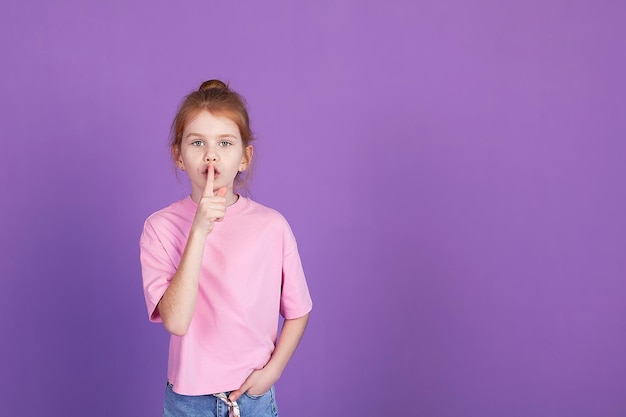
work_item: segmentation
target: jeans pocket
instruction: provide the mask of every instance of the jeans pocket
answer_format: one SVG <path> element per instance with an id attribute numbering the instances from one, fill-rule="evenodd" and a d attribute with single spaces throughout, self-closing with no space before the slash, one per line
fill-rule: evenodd
<path id="1" fill-rule="evenodd" d="M 265 392 L 261 394 L 258 395 L 252 394 L 247 391 L 243 394 L 246 396 L 251 399 L 256 400 L 258 400 L 264 397 L 269 394 L 273 387 L 273 386 Z"/>
<path id="2" fill-rule="evenodd" d="M 267 393 L 266 391 L 265 393 L 258 395 L 250 394 L 249 392 L 245 392 L 244 395 L 251 399 L 256 400 L 258 400 L 264 397 Z"/>

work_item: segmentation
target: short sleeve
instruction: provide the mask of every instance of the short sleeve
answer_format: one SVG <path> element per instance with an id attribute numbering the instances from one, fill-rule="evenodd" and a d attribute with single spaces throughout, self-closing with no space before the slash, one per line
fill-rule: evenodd
<path id="1" fill-rule="evenodd" d="M 144 295 L 150 321 L 155 322 L 163 322 L 156 307 L 163 295 L 177 269 L 159 238 L 152 224 L 147 219 L 140 240 L 140 257 Z"/>
<path id="2" fill-rule="evenodd" d="M 292 319 L 302 317 L 311 311 L 312 307 L 312 301 L 295 239 L 288 225 L 284 233 L 284 247 L 280 312 L 285 319 Z"/>

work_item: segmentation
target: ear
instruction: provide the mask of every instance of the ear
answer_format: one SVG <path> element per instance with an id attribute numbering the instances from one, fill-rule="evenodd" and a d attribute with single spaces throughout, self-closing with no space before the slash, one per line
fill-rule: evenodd
<path id="1" fill-rule="evenodd" d="M 176 148 L 172 148 L 172 155 L 177 167 L 184 171 L 185 169 L 184 163 L 182 157 L 180 150 L 180 147 L 174 147 Z"/>
<path id="2" fill-rule="evenodd" d="M 244 150 L 239 168 L 239 172 L 242 172 L 248 169 L 250 165 L 254 151 L 252 145 L 248 145 Z"/>

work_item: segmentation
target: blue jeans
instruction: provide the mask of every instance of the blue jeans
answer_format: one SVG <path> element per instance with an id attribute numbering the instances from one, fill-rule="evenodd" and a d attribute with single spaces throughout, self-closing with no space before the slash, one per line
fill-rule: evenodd
<path id="1" fill-rule="evenodd" d="M 188 396 L 175 393 L 172 389 L 172 385 L 168 382 L 166 388 L 164 403 L 163 417 L 228 417 L 228 405 L 213 395 Z M 237 400 L 239 407 L 241 417 L 278 417 L 278 410 L 275 398 L 275 389 L 273 385 L 265 394 L 259 396 L 255 396 L 245 393 Z M 226 391 L 226 395 L 230 394 Z"/>

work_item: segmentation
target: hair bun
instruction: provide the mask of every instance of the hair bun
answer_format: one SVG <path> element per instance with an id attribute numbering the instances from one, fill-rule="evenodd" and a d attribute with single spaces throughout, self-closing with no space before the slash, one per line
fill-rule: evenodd
<path id="1" fill-rule="evenodd" d="M 228 87 L 225 83 L 220 80 L 214 79 L 210 79 L 212 80 L 205 81 L 202 83 L 198 90 L 198 91 L 202 91 L 212 89 L 223 89 L 227 91 Z"/>

